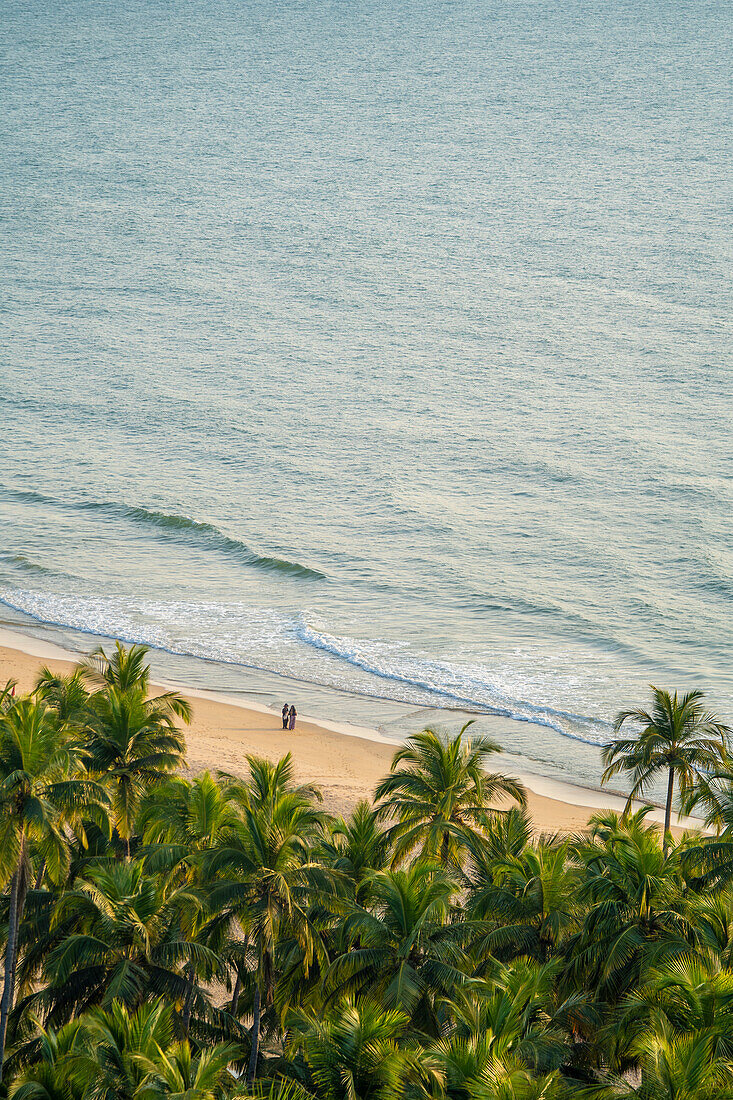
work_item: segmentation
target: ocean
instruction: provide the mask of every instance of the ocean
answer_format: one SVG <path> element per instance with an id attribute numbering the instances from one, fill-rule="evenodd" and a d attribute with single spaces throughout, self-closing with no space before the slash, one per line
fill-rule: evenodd
<path id="1" fill-rule="evenodd" d="M 84 650 L 114 636 L 151 644 L 156 674 L 366 726 L 396 740 L 425 723 L 452 729 L 471 716 L 485 729 L 501 714 L 503 747 L 537 773 L 595 783 L 615 712 L 646 701 L 649 685 L 705 689 L 712 707 L 733 722 L 733 471 L 731 9 L 725 2 L 490 0 L 307 2 L 251 0 L 4 0 L 0 14 L 0 610 L 3 624 Z"/>

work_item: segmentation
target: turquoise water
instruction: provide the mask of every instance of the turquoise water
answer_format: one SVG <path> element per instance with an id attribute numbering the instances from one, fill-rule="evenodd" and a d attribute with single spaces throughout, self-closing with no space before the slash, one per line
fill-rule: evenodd
<path id="1" fill-rule="evenodd" d="M 537 770 L 591 781 L 615 710 L 644 698 L 647 683 L 707 689 L 714 707 L 733 720 L 733 465 L 731 461 L 731 12 L 721 3 L 429 3 L 124 0 L 116 4 L 6 0 L 0 12 L 0 334 L 0 595 L 4 620 L 84 648 L 101 635 L 143 640 L 158 648 L 157 667 L 207 685 L 277 698 L 285 691 L 314 712 L 382 726 L 392 737 L 428 717 L 452 723 L 465 712 L 516 717 L 503 740 Z"/>

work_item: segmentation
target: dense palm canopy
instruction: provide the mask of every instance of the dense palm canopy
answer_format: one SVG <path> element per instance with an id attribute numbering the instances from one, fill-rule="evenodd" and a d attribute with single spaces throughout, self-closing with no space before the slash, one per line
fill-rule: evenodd
<path id="1" fill-rule="evenodd" d="M 116 648 L 98 652 L 69 675 L 43 669 L 30 697 L 0 689 L 0 947 L 3 959 L 0 1011 L 1 1094 L 19 1100 L 255 1100 L 730 1100 L 733 1092 L 733 799 L 726 727 L 703 707 L 699 692 L 683 697 L 655 691 L 652 709 L 620 714 L 617 729 L 633 720 L 642 732 L 607 749 L 607 774 L 628 777 L 634 798 L 643 798 L 659 775 L 676 780 L 684 808 L 703 807 L 713 831 L 675 840 L 652 823 L 648 810 L 595 816 L 578 836 L 536 836 L 519 782 L 487 769 L 497 745 L 465 727 L 453 737 L 426 730 L 410 738 L 377 788 L 375 805 L 363 801 L 346 817 L 334 818 L 322 808 L 316 788 L 299 783 L 293 761 L 246 757 L 240 774 L 182 774 L 185 746 L 180 726 L 191 714 L 177 693 L 153 694 L 145 647 Z"/>
<path id="2" fill-rule="evenodd" d="M 410 1038 L 411 1016 L 398 1009 L 385 1008 L 380 1002 L 366 998 L 343 1000 L 329 1007 L 325 1015 L 312 1011 L 293 1015 L 289 1051 L 302 1054 L 307 1070 L 308 1086 L 319 1100 L 397 1100 L 405 1095 L 411 1083 L 417 1086 L 441 1080 L 435 1069 L 436 1061 Z"/>

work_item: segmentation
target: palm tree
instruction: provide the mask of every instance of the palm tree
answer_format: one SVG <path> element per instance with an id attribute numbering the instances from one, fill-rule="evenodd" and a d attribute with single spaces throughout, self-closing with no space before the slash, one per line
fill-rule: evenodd
<path id="1" fill-rule="evenodd" d="M 486 955 L 507 958 L 527 954 L 544 963 L 557 952 L 564 938 L 577 923 L 579 878 L 578 871 L 568 862 L 569 842 L 560 843 L 540 843 L 535 847 L 527 847 L 521 854 L 494 861 L 488 866 L 480 863 L 469 877 L 471 885 L 466 914 L 490 926 L 483 930 L 473 949 L 479 960 L 479 970 Z"/>
<path id="2" fill-rule="evenodd" d="M 17 681 L 13 679 L 8 679 L 4 685 L 0 689 L 0 714 L 5 713 L 13 706 L 16 700 L 15 691 L 17 685 Z"/>
<path id="3" fill-rule="evenodd" d="M 239 1057 L 242 1052 L 233 1044 L 220 1044 L 195 1054 L 188 1042 L 184 1041 L 175 1044 L 167 1050 L 161 1050 L 156 1060 L 153 1076 L 157 1079 L 151 1089 L 152 1094 L 172 1100 L 219 1100 L 225 1093 L 225 1087 L 232 1084 L 234 1079 L 229 1071 L 229 1064 Z"/>
<path id="4" fill-rule="evenodd" d="M 633 799 L 646 793 L 657 777 L 662 774 L 667 775 L 667 792 L 665 809 L 664 844 L 666 850 L 672 811 L 675 777 L 683 799 L 689 794 L 697 779 L 707 772 L 716 770 L 728 761 L 728 738 L 731 731 L 711 712 L 705 709 L 702 702 L 704 695 L 698 690 L 687 693 L 682 697 L 651 686 L 653 697 L 651 710 L 633 709 L 620 712 L 614 721 L 614 731 L 618 734 L 626 722 L 630 721 L 642 727 L 637 737 L 619 738 L 604 748 L 603 761 L 606 766 L 602 778 L 603 784 L 620 772 L 631 777 L 632 785 L 627 802 L 627 810 L 631 806 Z"/>
<path id="5" fill-rule="evenodd" d="M 117 641 L 114 650 L 109 656 L 101 645 L 81 662 L 78 670 L 82 676 L 98 687 L 114 686 L 121 691 L 126 691 L 132 688 L 140 689 L 147 693 L 150 681 L 150 670 L 147 658 L 149 647 L 139 644 L 134 644 L 127 648 Z"/>
<path id="6" fill-rule="evenodd" d="M 189 985 L 180 968 L 193 961 L 211 976 L 221 974 L 221 962 L 207 946 L 186 936 L 181 930 L 181 913 L 201 907 L 201 902 L 188 888 L 170 886 L 163 877 L 146 875 L 141 862 L 123 862 L 96 868 L 58 899 L 52 919 L 52 930 L 59 933 L 49 948 L 45 964 L 46 987 L 28 998 L 26 1010 L 45 1010 L 50 1021 L 61 1022 L 93 1005 L 107 1007 L 118 1001 L 133 1010 L 152 994 L 165 995 L 169 1002 L 183 1005 L 189 995 Z M 207 1000 L 200 992 L 196 1003 L 206 1012 Z"/>
<path id="7" fill-rule="evenodd" d="M 134 644 L 127 648 L 116 642 L 114 652 L 108 656 L 101 646 L 77 667 L 82 678 L 87 679 L 91 684 L 104 691 L 114 687 L 118 692 L 139 691 L 147 695 L 150 689 L 150 668 L 146 659 L 150 648 L 140 644 Z M 169 691 L 155 697 L 158 706 L 167 710 L 188 724 L 191 716 L 191 705 L 179 692 Z"/>
<path id="8" fill-rule="evenodd" d="M 621 1066 L 639 1062 L 634 1057 L 640 1041 L 648 1030 L 651 1021 L 669 1037 L 694 1034 L 709 1038 L 711 1060 L 727 1062 L 733 1067 L 733 975 L 712 952 L 708 951 L 700 955 L 686 954 L 668 961 L 662 966 L 651 967 L 645 975 L 643 984 L 626 998 L 619 1014 L 611 1024 L 614 1042 L 614 1060 Z"/>
<path id="9" fill-rule="evenodd" d="M 89 694 L 85 685 L 82 670 L 78 668 L 67 675 L 56 675 L 47 666 L 43 666 L 38 676 L 33 693 L 35 697 L 44 701 L 56 714 L 60 722 L 74 724 L 81 724 L 87 712 Z"/>
<path id="10" fill-rule="evenodd" d="M 651 955 L 670 957 L 688 952 L 697 935 L 685 900 L 679 849 L 667 855 L 660 845 L 657 831 L 643 822 L 649 808 L 628 817 L 609 814 L 592 818 L 590 836 L 581 838 L 575 846 L 575 857 L 582 877 L 576 899 L 587 908 L 582 926 L 566 943 L 569 971 L 583 987 L 598 990 L 599 997 L 616 1004 L 628 989 L 638 983 Z"/>
<path id="11" fill-rule="evenodd" d="M 125 841 L 128 859 L 130 855 L 130 840 L 134 830 L 135 818 L 142 796 L 149 787 L 158 783 L 184 762 L 185 743 L 175 724 L 174 716 L 181 713 L 175 700 L 166 695 L 148 699 L 142 688 L 133 686 L 123 690 L 113 685 L 91 697 L 92 711 L 87 723 L 86 763 L 90 772 L 103 778 L 111 793 L 112 819 L 119 835 Z"/>
<path id="12" fill-rule="evenodd" d="M 603 1100 L 729 1100 L 733 1093 L 733 1063 L 729 1059 L 715 1058 L 713 1038 L 705 1032 L 692 1031 L 682 1035 L 669 1035 L 662 1026 L 652 1026 L 645 1029 L 636 1042 L 633 1049 L 641 1068 L 640 1085 L 634 1086 L 621 1079 L 603 1089 L 594 1090 L 591 1095 Z"/>
<path id="13" fill-rule="evenodd" d="M 218 780 L 221 785 L 226 787 L 227 797 L 244 809 L 261 810 L 268 814 L 281 796 L 287 795 L 305 806 L 322 801 L 322 795 L 318 787 L 312 784 L 296 784 L 292 754 L 290 752 L 275 762 L 264 758 L 252 756 L 247 757 L 248 774 L 245 781 L 223 772 L 218 772 Z"/>
<path id="14" fill-rule="evenodd" d="M 352 902 L 341 903 L 344 914 L 342 936 L 349 948 L 333 960 L 323 982 L 331 999 L 345 995 L 370 995 L 389 1008 L 407 1012 L 415 1025 L 428 1033 L 438 1033 L 436 1001 L 452 988 L 465 983 L 469 962 L 461 947 L 461 939 L 467 935 L 468 926 L 449 922 L 452 903 L 458 889 L 455 881 L 439 863 L 420 859 L 407 868 L 377 872 L 370 877 L 367 908 Z M 331 902 L 338 909 L 338 899 Z"/>
<path id="15" fill-rule="evenodd" d="M 193 890 L 200 898 L 207 898 L 212 884 L 207 874 L 206 855 L 235 836 L 242 823 L 229 787 L 218 783 L 207 770 L 189 782 L 177 776 L 152 789 L 140 808 L 137 825 L 143 837 L 145 864 L 147 871 L 164 874 L 175 884 Z M 207 907 L 186 907 L 181 913 L 182 927 L 187 937 L 197 942 L 205 942 L 218 953 L 226 946 L 226 935 L 233 921 L 213 918 Z M 184 1034 L 188 1033 L 195 981 L 195 963 L 193 959 L 189 964 L 187 977 L 189 990 L 184 1007 L 183 1022 Z"/>
<path id="16" fill-rule="evenodd" d="M 394 845 L 394 862 L 398 862 L 419 848 L 423 856 L 437 858 L 444 864 L 460 865 L 460 857 L 471 841 L 485 830 L 490 803 L 498 797 L 512 797 L 523 806 L 526 800 L 524 789 L 517 779 L 500 774 L 487 772 L 484 766 L 487 757 L 501 750 L 498 745 L 486 737 L 472 739 L 466 736 L 469 721 L 452 740 L 428 729 L 410 737 L 393 757 L 391 774 L 379 783 L 375 793 L 378 817 L 382 820 L 397 820 L 387 834 Z"/>
<path id="17" fill-rule="evenodd" d="M 8 1095 L 11 1100 L 84 1100 L 85 1090 L 83 1082 L 73 1079 L 72 1068 L 77 1057 L 85 1052 L 86 1046 L 82 1020 L 74 1020 L 57 1031 L 53 1029 L 46 1030 L 37 1025 L 36 1055 L 29 1064 L 25 1064 L 9 1085 Z"/>
<path id="18" fill-rule="evenodd" d="M 8 1017 L 13 1005 L 19 931 L 31 876 L 31 848 L 39 853 L 54 883 L 62 880 L 69 866 L 69 846 L 63 830 L 64 823 L 96 805 L 97 810 L 107 799 L 98 784 L 77 778 L 78 750 L 70 732 L 59 724 L 53 712 L 43 702 L 25 698 L 17 701 L 8 712 L 0 716 L 0 880 L 10 881 L 9 924 L 5 957 L 3 994 L 0 1003 L 0 1081 L 2 1073 Z"/>
<path id="19" fill-rule="evenodd" d="M 396 1100 L 404 1096 L 410 1083 L 441 1083 L 430 1055 L 409 1040 L 410 1018 L 404 1011 L 387 1008 L 368 998 L 343 1000 L 330 1007 L 325 1017 L 315 1011 L 297 1013 L 291 1021 L 290 1052 L 302 1052 L 307 1067 L 311 1088 L 320 1100 Z"/>
<path id="20" fill-rule="evenodd" d="M 447 1100 L 477 1100 L 497 1096 L 533 1096 L 551 1097 L 559 1087 L 558 1068 L 570 1061 L 573 1044 L 572 1039 L 579 1020 L 591 1027 L 594 1021 L 581 995 L 572 995 L 564 1002 L 557 1004 L 556 986 L 559 966 L 557 961 L 542 965 L 522 959 L 505 966 L 495 962 L 486 980 L 471 983 L 453 992 L 449 999 L 449 1021 L 439 1039 L 430 1049 L 443 1071 Z"/>
<path id="21" fill-rule="evenodd" d="M 351 885 L 354 895 L 360 903 L 365 904 L 371 874 L 386 869 L 391 858 L 387 835 L 379 826 L 375 812 L 367 800 L 362 800 L 356 805 L 349 819 L 339 818 L 332 823 L 329 835 L 322 845 L 323 857 L 330 866 Z"/>
<path id="22" fill-rule="evenodd" d="M 324 817 L 313 805 L 312 789 L 291 786 L 292 766 L 289 757 L 275 766 L 256 757 L 248 757 L 250 780 L 246 793 L 240 789 L 243 819 L 242 829 L 222 842 L 207 860 L 207 874 L 222 881 L 212 886 L 209 901 L 212 911 L 237 917 L 254 945 L 257 959 L 255 978 L 251 1054 L 247 1078 L 250 1085 L 255 1078 L 259 1048 L 262 1001 L 267 1009 L 274 1005 L 276 953 L 277 945 L 286 930 L 297 939 L 302 949 L 302 965 L 306 975 L 316 956 L 324 957 L 323 944 L 310 916 L 310 904 L 316 888 L 326 880 L 311 858 L 311 846 L 321 837 Z"/>
<path id="23" fill-rule="evenodd" d="M 94 1008 L 83 1017 L 85 1048 L 72 1063 L 72 1076 L 84 1086 L 84 1097 L 93 1097 L 97 1100 L 141 1100 L 146 1094 L 151 1097 L 155 1094 L 154 1086 L 160 1083 L 157 1070 L 161 1052 L 171 1047 L 173 1032 L 173 1018 L 171 1010 L 160 1001 L 142 1005 L 132 1015 L 121 1001 L 114 1001 L 108 1009 Z"/>

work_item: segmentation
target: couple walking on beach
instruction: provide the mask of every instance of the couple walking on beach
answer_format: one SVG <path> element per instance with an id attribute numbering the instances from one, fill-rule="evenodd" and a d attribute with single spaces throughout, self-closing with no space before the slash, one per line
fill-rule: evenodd
<path id="1" fill-rule="evenodd" d="M 296 706 L 285 703 L 282 709 L 282 728 L 293 730 L 295 727 L 295 722 L 297 715 Z"/>

